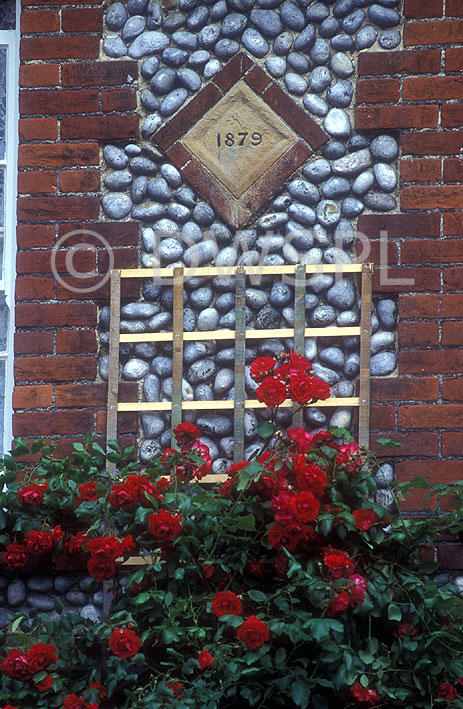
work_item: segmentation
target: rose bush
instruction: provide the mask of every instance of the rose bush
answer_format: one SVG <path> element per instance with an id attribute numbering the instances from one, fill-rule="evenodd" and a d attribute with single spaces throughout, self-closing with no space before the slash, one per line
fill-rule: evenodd
<path id="1" fill-rule="evenodd" d="M 86 570 L 105 594 L 104 615 L 96 622 L 63 610 L 57 597 L 57 615 L 13 613 L 11 626 L 0 631 L 0 706 L 76 709 L 155 709 L 166 707 L 203 709 L 296 707 L 318 709 L 463 707 L 463 601 L 452 584 L 438 587 L 431 578 L 437 567 L 428 552 L 444 533 L 448 539 L 462 534 L 463 483 L 437 486 L 429 492 L 437 506 L 430 518 L 404 518 L 399 509 L 393 514 L 375 503 L 374 458 L 356 444 L 346 430 L 310 432 L 298 427 L 279 432 L 273 418 L 261 425 L 262 450 L 249 460 L 232 463 L 225 482 L 205 485 L 199 482 L 212 469 L 208 452 L 194 423 L 183 423 L 175 429 L 176 447 L 167 450 L 141 472 L 132 448 L 122 451 L 115 440 L 105 450 L 88 435 L 67 459 L 55 460 L 52 448 L 17 440 L 11 455 L 4 457 L 0 515 L 3 574 L 36 573 L 40 563 L 49 564 L 57 557 Z M 315 378 L 308 361 L 293 353 L 281 358 L 262 357 L 250 367 L 261 399 L 270 410 L 289 398 L 303 407 L 330 395 L 326 384 Z M 390 487 L 397 503 L 413 485 L 426 486 L 420 479 Z M 21 455 L 40 454 L 39 463 L 20 462 Z M 131 554 L 143 561 L 135 567 L 123 565 Z M 116 464 L 115 477 L 106 474 L 106 460 Z"/>

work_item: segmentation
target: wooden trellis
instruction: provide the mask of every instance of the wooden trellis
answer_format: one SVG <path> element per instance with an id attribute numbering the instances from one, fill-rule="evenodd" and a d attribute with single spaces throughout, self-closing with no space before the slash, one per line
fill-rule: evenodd
<path id="1" fill-rule="evenodd" d="M 245 397 L 245 343 L 249 339 L 293 338 L 295 353 L 304 354 L 304 341 L 306 337 L 335 337 L 360 336 L 359 396 L 340 398 L 334 397 L 314 404 L 319 407 L 359 407 L 358 442 L 368 447 L 369 439 L 371 308 L 373 264 L 334 264 L 312 265 L 211 267 L 140 269 L 116 269 L 111 272 L 111 287 L 107 430 L 107 440 L 117 438 L 117 412 L 157 412 L 170 411 L 172 429 L 181 422 L 183 410 L 233 410 L 234 428 L 234 459 L 242 459 L 244 451 L 244 413 L 247 408 L 265 408 L 265 404 Z M 172 401 L 152 402 L 119 402 L 119 343 L 156 342 L 173 342 Z M 186 341 L 233 340 L 235 344 L 235 376 L 234 399 L 207 401 L 182 401 L 183 347 Z M 361 273 L 361 318 L 359 326 L 339 327 L 305 327 L 305 305 L 306 277 L 319 273 L 348 274 Z M 146 278 L 169 279 L 173 282 L 173 317 L 172 332 L 120 334 L 121 279 L 142 279 Z M 187 332 L 183 330 L 183 290 L 185 278 L 194 277 L 216 277 L 235 276 L 235 329 Z M 295 293 L 294 306 L 294 327 L 271 329 L 246 329 L 245 316 L 246 279 L 251 276 L 294 276 Z M 293 425 L 302 424 L 302 410 L 293 414 Z M 294 404 L 288 399 L 281 406 L 290 408 Z M 218 476 L 207 476 L 217 481 Z"/>

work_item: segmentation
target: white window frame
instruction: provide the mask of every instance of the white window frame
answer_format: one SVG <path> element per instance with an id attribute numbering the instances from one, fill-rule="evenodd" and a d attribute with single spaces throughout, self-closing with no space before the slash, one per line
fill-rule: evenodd
<path id="1" fill-rule="evenodd" d="M 12 439 L 12 398 L 14 382 L 14 341 L 15 319 L 15 287 L 16 227 L 17 186 L 17 173 L 19 78 L 19 37 L 20 3 L 16 1 L 16 30 L 0 30 L 0 47 L 7 49 L 6 106 L 5 158 L 0 161 L 0 166 L 5 172 L 4 197 L 4 228 L 0 230 L 0 234 L 3 241 L 3 261 L 0 282 L 0 293 L 5 294 L 9 315 L 5 350 L 0 352 L 0 360 L 5 361 L 5 380 L 4 403 L 3 419 L 4 427 L 3 448 L 4 452 L 10 451 Z"/>

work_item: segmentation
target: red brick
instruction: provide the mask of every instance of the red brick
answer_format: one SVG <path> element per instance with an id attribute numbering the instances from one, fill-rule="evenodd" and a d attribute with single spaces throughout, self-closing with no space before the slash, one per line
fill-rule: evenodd
<path id="1" fill-rule="evenodd" d="M 395 74 L 408 74 L 437 73 L 440 71 L 441 59 L 441 50 L 404 50 L 406 51 L 382 52 L 363 52 L 359 54 L 359 75 L 377 75 L 381 76 Z"/>
<path id="2" fill-rule="evenodd" d="M 463 244 L 459 239 L 429 240 L 421 239 L 417 240 L 406 241 L 402 243 L 402 263 L 463 263 Z"/>
<path id="3" fill-rule="evenodd" d="M 355 125 L 358 130 L 379 129 L 387 129 L 412 128 L 416 129 L 423 128 L 432 128 L 437 126 L 438 114 L 438 106 L 426 105 L 411 105 L 407 106 L 385 106 L 357 107 L 355 113 Z"/>
<path id="4" fill-rule="evenodd" d="M 460 48 L 450 48 L 446 49 L 445 54 L 445 68 L 446 72 L 457 71 L 463 70 L 463 48 L 459 47 Z M 463 5 L 462 10 L 463 12 Z"/>
<path id="5" fill-rule="evenodd" d="M 438 460 L 426 461 L 415 460 L 399 462 L 396 467 L 397 477 L 400 481 L 410 480 L 417 476 L 424 476 L 431 485 L 441 483 L 457 482 L 461 479 L 463 471 L 463 461 L 450 461 Z"/>
<path id="6" fill-rule="evenodd" d="M 244 80 L 256 93 L 261 94 L 266 87 L 271 83 L 271 80 L 265 72 L 258 66 L 254 66 L 245 76 Z"/>
<path id="7" fill-rule="evenodd" d="M 357 256 L 357 260 L 360 262 L 372 262 L 376 264 L 398 264 L 398 244 L 389 239 L 369 239 L 365 241 L 363 239 L 358 241 L 356 246 Z"/>
<path id="8" fill-rule="evenodd" d="M 463 294 L 435 294 L 421 295 L 399 295 L 399 315 L 401 319 L 405 318 L 409 319 L 414 318 L 460 318 L 463 311 Z"/>
<path id="9" fill-rule="evenodd" d="M 399 267 L 375 268 L 373 279 L 373 287 L 375 292 L 392 293 L 415 291 L 413 292 L 434 291 L 440 291 L 440 268 L 408 268 L 400 266 Z"/>
<path id="10" fill-rule="evenodd" d="M 463 147 L 463 131 L 456 131 L 434 131 L 404 134 L 402 138 L 402 154 L 427 155 L 459 155 Z"/>
<path id="11" fill-rule="evenodd" d="M 362 79 L 357 82 L 356 91 L 357 103 L 393 103 L 398 102 L 400 87 L 398 79 L 374 78 L 376 79 Z"/>
<path id="12" fill-rule="evenodd" d="M 103 12 L 101 8 L 81 9 L 67 8 L 63 8 L 62 13 L 62 30 L 68 32 L 83 32 L 102 31 L 102 22 Z"/>
<path id="13" fill-rule="evenodd" d="M 117 427 L 120 434 L 134 433 L 137 432 L 138 426 L 137 414 L 125 413 L 123 414 L 118 414 L 118 422 Z M 97 434 L 106 434 L 106 411 L 96 411 L 96 430 Z"/>
<path id="14" fill-rule="evenodd" d="M 25 332 L 20 332 L 16 331 L 14 339 L 14 351 L 16 356 L 24 354 L 50 354 L 53 352 L 54 336 L 52 332 L 37 332 L 33 331 Z"/>
<path id="15" fill-rule="evenodd" d="M 404 46 L 430 45 L 434 45 L 454 43 L 460 43 L 463 35 L 463 21 L 441 20 L 440 21 L 411 23 L 405 24 L 404 31 Z"/>
<path id="16" fill-rule="evenodd" d="M 83 357 L 70 356 L 54 357 L 24 357 L 16 359 L 14 367 L 16 381 L 48 381 L 52 382 L 59 381 L 90 380 L 94 379 L 96 375 L 96 361 L 95 357 Z"/>
<path id="17" fill-rule="evenodd" d="M 462 289 L 463 279 L 463 267 L 454 267 L 444 268 L 444 290 L 456 290 L 460 291 Z"/>
<path id="18" fill-rule="evenodd" d="M 463 200 L 463 186 L 453 185 L 445 185 L 441 186 L 406 186 L 401 189 L 401 209 L 433 209 L 437 208 L 446 209 L 452 209 L 461 207 Z"/>
<path id="19" fill-rule="evenodd" d="M 438 346 L 439 342 L 439 331 L 437 323 L 421 322 L 401 322 L 398 329 L 399 343 L 400 347 L 425 347 Z"/>
<path id="20" fill-rule="evenodd" d="M 106 406 L 107 400 L 107 384 L 69 384 L 56 386 L 56 408 L 88 407 Z"/>
<path id="21" fill-rule="evenodd" d="M 463 433 L 459 432 L 442 432 L 442 454 L 445 456 L 456 456 L 463 457 Z"/>
<path id="22" fill-rule="evenodd" d="M 447 377 L 443 379 L 443 383 L 442 396 L 444 400 L 457 401 L 463 401 L 463 377 Z"/>
<path id="23" fill-rule="evenodd" d="M 106 112 L 121 111 L 129 111 L 135 109 L 137 106 L 136 93 L 135 89 L 129 88 L 115 88 L 113 89 L 105 89 L 101 91 L 102 106 L 102 110 Z"/>
<path id="24" fill-rule="evenodd" d="M 319 148 L 328 141 L 328 136 L 313 119 L 307 117 L 307 113 L 299 106 L 276 84 L 272 83 L 263 93 L 264 100 L 304 139 L 315 150 Z"/>
<path id="25" fill-rule="evenodd" d="M 21 172 L 18 173 L 18 193 L 23 194 L 54 193 L 57 187 L 57 174 L 56 170 L 31 170 L 33 171 Z"/>
<path id="26" fill-rule="evenodd" d="M 437 236 L 440 234 L 440 215 L 436 213 L 416 212 L 412 214 L 393 214 L 379 215 L 373 214 L 365 215 L 361 215 L 358 220 L 358 231 L 362 234 L 370 238 L 378 238 L 385 232 L 389 238 L 424 237 Z"/>
<path id="27" fill-rule="evenodd" d="M 405 78 L 403 82 L 403 99 L 406 101 L 413 101 L 422 100 L 424 95 L 427 100 L 461 99 L 463 96 L 463 78 L 458 76 L 442 76 L 438 77 L 429 77 Z"/>
<path id="28" fill-rule="evenodd" d="M 19 83 L 21 87 L 32 88 L 50 86 L 57 86 L 59 83 L 59 64 L 39 64 L 35 63 L 30 65 L 22 65 L 19 70 Z"/>
<path id="29" fill-rule="evenodd" d="M 433 404 L 423 405 L 419 404 L 417 405 L 405 405 L 399 407 L 399 426 L 402 428 L 420 428 L 424 429 L 449 428 L 458 428 L 461 423 L 463 412 L 463 405 L 459 404 Z M 463 466 L 463 460 L 460 464 Z"/>
<path id="30" fill-rule="evenodd" d="M 463 16 L 463 7 L 460 0 L 446 0 L 446 15 L 452 17 Z"/>
<path id="31" fill-rule="evenodd" d="M 372 401 L 382 402 L 387 401 L 395 402 L 400 401 L 435 401 L 439 393 L 439 383 L 437 377 L 398 377 L 390 378 L 371 378 L 371 391 Z"/>
<path id="32" fill-rule="evenodd" d="M 56 334 L 56 352 L 59 354 L 89 354 L 97 351 L 97 342 L 95 330 L 88 330 L 81 329 L 77 330 L 58 330 Z"/>
<path id="33" fill-rule="evenodd" d="M 112 86 L 129 84 L 138 79 L 137 61 L 99 61 L 97 62 L 84 62 L 80 63 L 63 64 L 62 69 L 62 86 Z"/>
<path id="34" fill-rule="evenodd" d="M 72 225 L 73 231 L 81 232 L 66 240 L 66 246 L 74 245 L 80 243 L 84 240 L 88 243 L 92 243 L 98 247 L 104 246 L 98 239 L 92 237 L 87 233 L 89 230 L 99 235 L 110 247 L 125 246 L 134 246 L 138 245 L 139 236 L 138 238 L 139 227 L 138 223 L 133 221 L 120 223 L 116 222 L 95 222 L 90 223 L 77 223 Z M 69 225 L 64 224 L 58 226 L 58 239 L 69 233 Z"/>
<path id="35" fill-rule="evenodd" d="M 110 285 L 109 278 L 104 278 L 102 274 L 89 276 L 85 275 L 84 278 L 79 278 L 66 274 L 60 281 L 57 286 L 57 300 L 63 301 L 76 300 L 90 300 L 95 301 L 108 300 L 110 296 Z M 136 298 L 138 294 L 136 288 L 131 291 Z"/>
<path id="36" fill-rule="evenodd" d="M 463 182 L 463 158 L 448 158 L 444 160 L 444 182 Z"/>
<path id="37" fill-rule="evenodd" d="M 214 76 L 213 81 L 219 89 L 225 92 L 229 90 L 253 65 L 253 63 L 249 56 L 244 52 L 241 52 L 236 55 Z"/>
<path id="38" fill-rule="evenodd" d="M 60 26 L 58 10 L 44 10 L 37 9 L 33 10 L 23 10 L 21 13 L 20 20 L 21 34 L 53 32 L 58 31 Z"/>
<path id="39" fill-rule="evenodd" d="M 136 268 L 138 264 L 138 250 L 135 248 L 113 248 L 111 253 L 114 259 L 114 268 Z M 98 273 L 107 273 L 110 265 L 109 258 L 109 253 L 105 250 L 99 251 L 98 264 Z"/>
<path id="40" fill-rule="evenodd" d="M 446 213 L 444 215 L 444 236 L 459 236 L 463 235 L 463 212 L 452 211 L 454 212 Z"/>
<path id="41" fill-rule="evenodd" d="M 71 36 L 61 35 L 63 36 L 31 37 L 22 39 L 20 47 L 20 57 L 22 61 L 26 61 L 42 59 L 81 59 L 79 58 L 97 59 L 99 55 L 99 37 L 95 35 L 93 36 Z"/>
<path id="42" fill-rule="evenodd" d="M 98 197 L 75 197 L 56 196 L 52 197 L 29 197 L 19 198 L 17 202 L 17 215 L 19 220 L 32 221 L 57 220 L 87 219 L 97 219 L 99 212 L 99 201 Z"/>
<path id="43" fill-rule="evenodd" d="M 62 435 L 64 431 L 66 435 L 84 434 L 93 428 L 93 413 L 90 411 L 73 410 L 64 412 L 60 411 L 29 413 L 15 413 L 13 417 L 13 432 L 15 436 L 26 436 L 38 431 L 45 436 L 50 435 Z"/>
<path id="44" fill-rule="evenodd" d="M 442 106 L 441 122 L 442 126 L 447 127 L 459 127 L 463 125 L 463 106 L 460 104 L 451 104 L 447 105 Z"/>
<path id="45" fill-rule="evenodd" d="M 463 548 L 458 544 L 440 544 L 438 548 L 438 560 L 442 569 L 454 569 L 461 570 L 463 567 Z"/>
<path id="46" fill-rule="evenodd" d="M 17 277 L 15 285 L 15 297 L 17 301 L 38 300 L 49 300 L 54 298 L 54 286 L 55 280 L 51 277 L 36 277 L 30 276 L 28 277 Z"/>
<path id="47" fill-rule="evenodd" d="M 28 248 L 52 246 L 54 243 L 54 226 L 50 225 L 18 225 L 16 230 L 17 234 L 17 244 L 19 248 Z"/>
<path id="48" fill-rule="evenodd" d="M 441 17 L 443 13 L 443 0 L 405 0 L 405 4 L 404 13 L 406 18 L 416 18 Z"/>
<path id="49" fill-rule="evenodd" d="M 28 409 L 45 408 L 51 406 L 53 402 L 53 385 L 30 385 L 28 386 L 16 386 L 13 392 L 13 409 Z"/>
<path id="50" fill-rule="evenodd" d="M 48 115 L 95 112 L 99 110 L 99 92 L 95 89 L 63 90 L 57 90 L 49 89 L 45 90 L 23 91 L 20 94 L 20 112 L 22 115 L 33 114 Z"/>
<path id="51" fill-rule="evenodd" d="M 21 118 L 19 121 L 19 137 L 21 141 L 44 140 L 56 140 L 58 137 L 58 124 L 56 119 L 52 118 Z"/>
<path id="52" fill-rule="evenodd" d="M 451 347 L 452 346 L 463 347 L 463 329 L 461 321 L 449 322 L 443 322 L 442 327 L 441 344 L 444 346 Z"/>
<path id="53" fill-rule="evenodd" d="M 84 170 L 62 170 L 60 176 L 60 189 L 64 192 L 91 192 L 98 191 L 100 187 L 100 170 L 95 170 L 88 169 Z"/>
<path id="54" fill-rule="evenodd" d="M 97 143 L 82 143 L 66 144 L 56 143 L 52 144 L 20 145 L 18 153 L 18 167 L 75 167 L 81 165 L 99 165 L 99 152 Z"/>
<path id="55" fill-rule="evenodd" d="M 63 118 L 61 121 L 61 139 L 68 140 L 87 138 L 90 134 L 94 139 L 103 140 L 112 139 L 139 138 L 139 121 L 138 116 L 132 115 L 126 116 L 114 116 L 84 116 Z"/>
<path id="56" fill-rule="evenodd" d="M 441 180 L 442 163 L 440 158 L 432 158 L 428 159 L 401 159 L 400 164 L 401 182 L 437 182 Z"/>
<path id="57" fill-rule="evenodd" d="M 432 374 L 455 373 L 460 371 L 463 364 L 463 350 L 450 349 L 428 350 L 410 350 L 399 352 L 399 372 L 402 374 Z"/>
<path id="58" fill-rule="evenodd" d="M 96 267 L 96 255 L 94 249 L 80 249 L 76 250 L 69 256 L 68 248 L 64 248 L 54 251 L 46 249 L 21 251 L 17 253 L 16 262 L 16 266 L 18 274 L 22 274 L 37 273 L 37 274 L 52 273 L 56 270 L 60 274 L 68 274 L 68 264 L 65 259 L 73 258 L 70 265 L 78 272 L 94 272 Z"/>
<path id="59" fill-rule="evenodd" d="M 385 448 L 376 442 L 379 434 L 372 434 L 370 438 L 370 449 L 374 451 L 376 456 L 389 458 L 392 457 L 417 456 L 424 457 L 438 457 L 438 434 L 429 432 L 420 432 L 411 431 L 407 432 L 388 434 L 384 437 L 390 437 L 395 442 L 401 444 L 398 448 Z"/>
<path id="60" fill-rule="evenodd" d="M 92 327 L 96 325 L 96 305 L 89 303 L 62 303 L 34 304 L 18 304 L 16 310 L 16 327 L 45 327 L 49 328 L 60 327 L 87 326 Z M 79 362 L 94 361 L 89 358 L 79 358 Z"/>
<path id="61" fill-rule="evenodd" d="M 383 406 L 372 405 L 370 412 L 370 429 L 382 431 L 390 430 L 394 428 L 395 414 L 395 407 L 382 405 Z"/>

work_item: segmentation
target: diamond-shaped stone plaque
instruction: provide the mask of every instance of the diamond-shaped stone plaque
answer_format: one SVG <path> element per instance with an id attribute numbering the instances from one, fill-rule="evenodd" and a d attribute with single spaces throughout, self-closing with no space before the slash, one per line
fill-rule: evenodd
<path id="1" fill-rule="evenodd" d="M 273 163 L 290 149 L 298 140 L 297 136 L 260 97 L 241 79 L 182 139 L 183 145 L 190 150 L 215 177 L 238 198 L 268 170 Z"/>
<path id="2" fill-rule="evenodd" d="M 267 199 L 271 197 L 309 156 L 329 138 L 310 116 L 259 67 L 245 53 L 239 53 L 192 99 L 159 130 L 152 138 L 203 197 L 209 201 L 231 226 L 240 227 L 247 223 Z"/>

